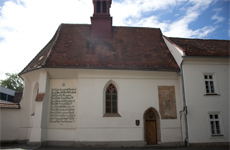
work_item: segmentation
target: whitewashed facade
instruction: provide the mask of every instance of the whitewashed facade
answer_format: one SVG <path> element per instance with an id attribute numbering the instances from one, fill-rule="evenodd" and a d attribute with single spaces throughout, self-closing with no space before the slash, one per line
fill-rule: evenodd
<path id="1" fill-rule="evenodd" d="M 188 110 L 187 119 L 188 117 L 188 127 L 189 139 L 190 143 L 196 143 L 229 142 L 229 83 L 229 58 L 186 58 L 185 56 L 183 64 L 183 70 L 185 90 L 186 103 Z M 205 77 L 208 76 L 212 76 L 213 86 L 213 92 L 211 92 L 211 87 L 204 82 L 206 82 Z M 212 120 L 210 117 L 210 115 L 214 115 Z M 210 88 L 207 92 L 206 88 Z M 199 133 L 199 136 L 196 134 Z"/>
<path id="2" fill-rule="evenodd" d="M 183 84 L 184 106 L 186 106 L 186 120 L 187 135 L 187 139 L 189 143 L 203 144 L 212 143 L 229 143 L 229 87 L 230 83 L 229 78 L 229 57 L 212 57 L 186 56 L 183 49 L 179 46 L 171 42 L 167 37 L 163 37 L 172 54 L 177 62 L 181 67 L 182 80 Z"/>
<path id="3" fill-rule="evenodd" d="M 85 70 L 53 69 L 43 70 L 43 69 L 28 73 L 29 77 L 22 75 L 25 79 L 26 86 L 25 87 L 23 99 L 21 105 L 22 108 L 21 115 L 26 117 L 21 122 L 21 132 L 25 135 L 20 137 L 22 141 L 28 139 L 30 144 L 40 144 L 46 142 L 51 145 L 60 143 L 69 145 L 77 145 L 81 144 L 86 145 L 99 145 L 101 144 L 115 146 L 143 146 L 146 142 L 145 138 L 144 115 L 145 111 L 150 108 L 154 108 L 160 116 L 159 109 L 158 86 L 175 86 L 176 105 L 177 119 L 159 119 L 159 134 L 157 140 L 157 144 L 177 144 L 181 142 L 181 131 L 179 111 L 183 109 L 182 95 L 181 92 L 180 78 L 177 73 L 163 72 L 137 71 L 125 71 L 103 70 Z M 56 88 L 64 88 L 66 87 L 76 88 L 75 103 L 75 122 L 69 124 L 53 123 L 50 120 L 51 89 Z M 120 116 L 114 117 L 108 117 L 104 116 L 105 112 L 105 93 L 106 87 L 112 82 L 116 87 L 118 91 L 118 112 Z M 43 101 L 35 101 L 35 96 L 39 87 L 39 92 L 44 91 L 45 95 Z M 137 127 L 136 120 L 141 121 Z"/>

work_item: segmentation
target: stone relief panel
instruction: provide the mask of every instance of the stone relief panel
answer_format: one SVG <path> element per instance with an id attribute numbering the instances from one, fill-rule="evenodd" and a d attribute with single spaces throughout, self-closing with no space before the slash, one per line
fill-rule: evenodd
<path id="1" fill-rule="evenodd" d="M 50 82 L 49 104 L 49 108 L 48 113 L 49 114 L 48 121 L 48 128 L 76 128 L 76 112 L 77 105 L 77 81 L 75 80 L 65 80 L 51 79 Z"/>
<path id="2" fill-rule="evenodd" d="M 162 120 L 163 119 L 177 119 L 176 102 L 175 91 L 175 87 L 173 86 L 158 86 L 159 105 L 159 108 Z"/>

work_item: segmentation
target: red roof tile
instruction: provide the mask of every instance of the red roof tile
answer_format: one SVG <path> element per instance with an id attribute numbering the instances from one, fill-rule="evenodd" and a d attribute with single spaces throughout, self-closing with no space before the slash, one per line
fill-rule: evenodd
<path id="1" fill-rule="evenodd" d="M 184 51 L 186 56 L 203 56 L 222 57 L 229 57 L 229 50 L 230 41 L 228 40 L 221 40 L 203 39 L 196 39 L 178 38 L 169 38 L 172 42 L 183 48 Z"/>
<path id="2" fill-rule="evenodd" d="M 98 38 L 90 36 L 90 25 L 62 24 L 58 29 L 56 33 L 52 39 L 30 63 L 20 74 L 26 73 L 26 72 L 43 67 L 50 68 L 73 68 L 96 69 L 104 69 L 139 70 L 173 71 L 178 72 L 179 68 L 174 59 L 163 40 L 162 35 L 160 29 L 152 28 L 124 27 L 113 27 L 112 32 L 113 36 L 110 38 Z"/>

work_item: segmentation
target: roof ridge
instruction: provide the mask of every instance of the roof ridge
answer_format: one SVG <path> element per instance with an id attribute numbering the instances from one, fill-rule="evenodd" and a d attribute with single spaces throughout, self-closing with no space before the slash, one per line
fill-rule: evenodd
<path id="1" fill-rule="evenodd" d="M 159 29 L 161 28 L 149 27 L 145 27 L 131 26 L 113 26 L 111 27 L 121 28 L 119 27 L 124 28 L 138 28 L 151 29 Z M 62 23 L 62 25 L 84 25 L 91 26 L 91 24 L 84 23 L 80 24 L 72 23 Z"/>
<path id="2" fill-rule="evenodd" d="M 45 65 L 48 60 L 50 55 L 51 55 L 51 54 L 53 50 L 55 44 L 56 46 L 57 39 L 58 41 L 59 34 L 62 28 L 63 24 L 61 24 L 58 29 L 56 33 L 55 39 L 47 55 L 45 60 L 42 65 L 43 67 Z"/>
<path id="3" fill-rule="evenodd" d="M 194 38 L 190 38 L 176 37 L 167 37 L 170 38 L 178 39 L 191 40 L 204 40 L 208 41 L 206 40 L 215 41 L 230 41 L 230 40 L 222 39 L 206 39 Z"/>
<path id="4" fill-rule="evenodd" d="M 145 27 L 131 26 L 111 26 L 114 27 L 121 28 L 119 27 L 124 28 L 137 28 L 150 29 L 161 29 L 159 28 L 149 27 Z"/>
<path id="5" fill-rule="evenodd" d="M 61 25 L 89 25 L 90 26 L 92 24 L 82 23 L 83 24 L 79 23 L 81 24 L 71 23 L 61 23 Z"/>

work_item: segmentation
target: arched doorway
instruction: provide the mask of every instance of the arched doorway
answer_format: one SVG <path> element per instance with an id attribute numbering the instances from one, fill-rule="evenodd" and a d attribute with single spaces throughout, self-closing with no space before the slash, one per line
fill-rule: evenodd
<path id="1" fill-rule="evenodd" d="M 145 140 L 147 143 L 147 145 L 153 145 L 160 144 L 161 142 L 160 125 L 160 121 L 158 112 L 153 108 L 151 107 L 145 111 L 144 116 L 144 126 Z"/>

